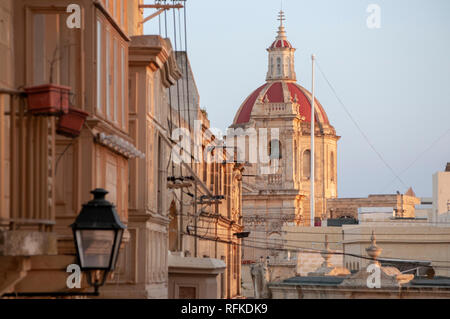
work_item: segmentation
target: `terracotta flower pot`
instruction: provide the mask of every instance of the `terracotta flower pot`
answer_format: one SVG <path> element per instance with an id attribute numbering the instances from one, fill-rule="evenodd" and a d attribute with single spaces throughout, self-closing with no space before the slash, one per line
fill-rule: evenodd
<path id="1" fill-rule="evenodd" d="M 56 131 L 58 134 L 73 138 L 79 136 L 82 129 L 84 123 L 88 115 L 89 114 L 78 109 L 73 108 L 69 108 L 68 113 L 60 116 Z"/>
<path id="2" fill-rule="evenodd" d="M 55 116 L 67 113 L 69 108 L 69 99 L 70 87 L 53 84 L 47 84 L 25 88 L 28 98 L 28 111 L 34 115 L 40 115 Z"/>

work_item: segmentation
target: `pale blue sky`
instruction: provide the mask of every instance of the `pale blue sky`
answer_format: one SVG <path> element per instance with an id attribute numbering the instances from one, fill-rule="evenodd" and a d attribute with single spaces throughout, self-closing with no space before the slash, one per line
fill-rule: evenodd
<path id="1" fill-rule="evenodd" d="M 283 5 L 287 20 L 285 24 L 289 40 L 296 49 L 296 70 L 298 82 L 307 89 L 311 89 L 311 53 L 315 53 L 319 63 L 350 112 L 379 152 L 397 173 L 402 172 L 421 153 L 450 127 L 450 0 L 370 0 L 316 0 L 312 1 L 284 0 Z M 201 106 L 207 109 L 212 126 L 224 130 L 230 125 L 237 110 L 245 98 L 264 81 L 267 69 L 267 48 L 275 38 L 278 25 L 277 14 L 280 8 L 280 1 L 268 0 L 235 0 L 221 1 L 187 0 L 188 52 L 201 99 Z M 365 141 L 338 102 L 323 78 L 317 70 L 316 94 L 341 139 L 338 143 L 338 196 L 344 197 L 383 193 L 403 192 L 407 189 L 398 181 L 390 182 L 395 178 Z M 407 186 L 412 186 L 419 196 L 431 196 L 432 174 L 443 169 L 450 160 L 450 131 L 436 145 L 400 176 Z M 367 29 L 367 5 L 375 3 L 381 7 L 381 29 Z M 146 25 L 146 34 L 158 33 L 158 18 Z M 169 35 L 173 36 L 173 19 L 171 11 L 168 15 Z"/>

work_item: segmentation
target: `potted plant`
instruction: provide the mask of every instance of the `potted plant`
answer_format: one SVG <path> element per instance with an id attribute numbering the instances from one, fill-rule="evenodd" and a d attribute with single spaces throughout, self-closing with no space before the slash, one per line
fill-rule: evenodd
<path id="1" fill-rule="evenodd" d="M 66 114 L 62 114 L 59 118 L 56 131 L 58 134 L 73 138 L 78 137 L 80 134 L 85 121 L 88 115 L 88 113 L 78 109 L 71 106 Z"/>
<path id="2" fill-rule="evenodd" d="M 27 93 L 28 105 L 28 111 L 34 115 L 41 115 L 56 116 L 67 113 L 69 108 L 69 99 L 70 87 L 59 85 L 53 83 L 53 76 L 55 64 L 60 58 L 57 57 L 58 48 L 55 48 L 52 59 L 50 62 L 50 78 L 48 84 L 33 86 L 25 88 L 25 92 Z"/>

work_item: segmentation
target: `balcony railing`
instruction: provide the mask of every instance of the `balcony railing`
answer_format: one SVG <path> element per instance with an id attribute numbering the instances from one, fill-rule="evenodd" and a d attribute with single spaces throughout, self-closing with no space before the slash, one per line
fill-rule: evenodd
<path id="1" fill-rule="evenodd" d="M 282 175 L 280 174 L 272 174 L 268 175 L 268 184 L 271 185 L 281 185 L 282 183 Z"/>

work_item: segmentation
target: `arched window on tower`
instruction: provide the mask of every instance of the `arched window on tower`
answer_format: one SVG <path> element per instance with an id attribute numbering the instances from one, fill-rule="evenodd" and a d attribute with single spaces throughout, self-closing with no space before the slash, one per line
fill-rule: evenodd
<path id="1" fill-rule="evenodd" d="M 303 154 L 303 173 L 302 171 L 304 177 L 309 179 L 311 176 L 311 154 L 310 150 L 305 150 Z"/>
<path id="2" fill-rule="evenodd" d="M 285 74 L 283 75 L 287 76 L 289 72 L 289 57 L 286 57 L 285 59 L 284 68 L 284 72 Z"/>
<path id="3" fill-rule="evenodd" d="M 334 152 L 331 152 L 330 157 L 330 179 L 333 183 L 335 180 L 335 167 Z"/>
<path id="4" fill-rule="evenodd" d="M 203 182 L 207 183 L 207 168 L 208 170 L 207 163 L 207 155 L 205 151 L 205 146 L 202 146 L 202 164 L 203 178 Z"/>
<path id="5" fill-rule="evenodd" d="M 270 60 L 270 74 L 273 75 L 273 63 L 274 65 L 273 57 L 271 57 Z"/>
<path id="6" fill-rule="evenodd" d="M 269 143 L 269 147 L 270 159 L 280 159 L 282 158 L 281 145 L 280 141 L 277 139 L 272 139 Z"/>
<path id="7" fill-rule="evenodd" d="M 277 57 L 277 75 L 281 75 L 281 58 L 279 57 Z"/>
<path id="8" fill-rule="evenodd" d="M 294 179 L 295 181 L 298 180 L 298 165 L 299 167 L 298 160 L 298 156 L 297 141 L 294 141 L 294 173 Z"/>

